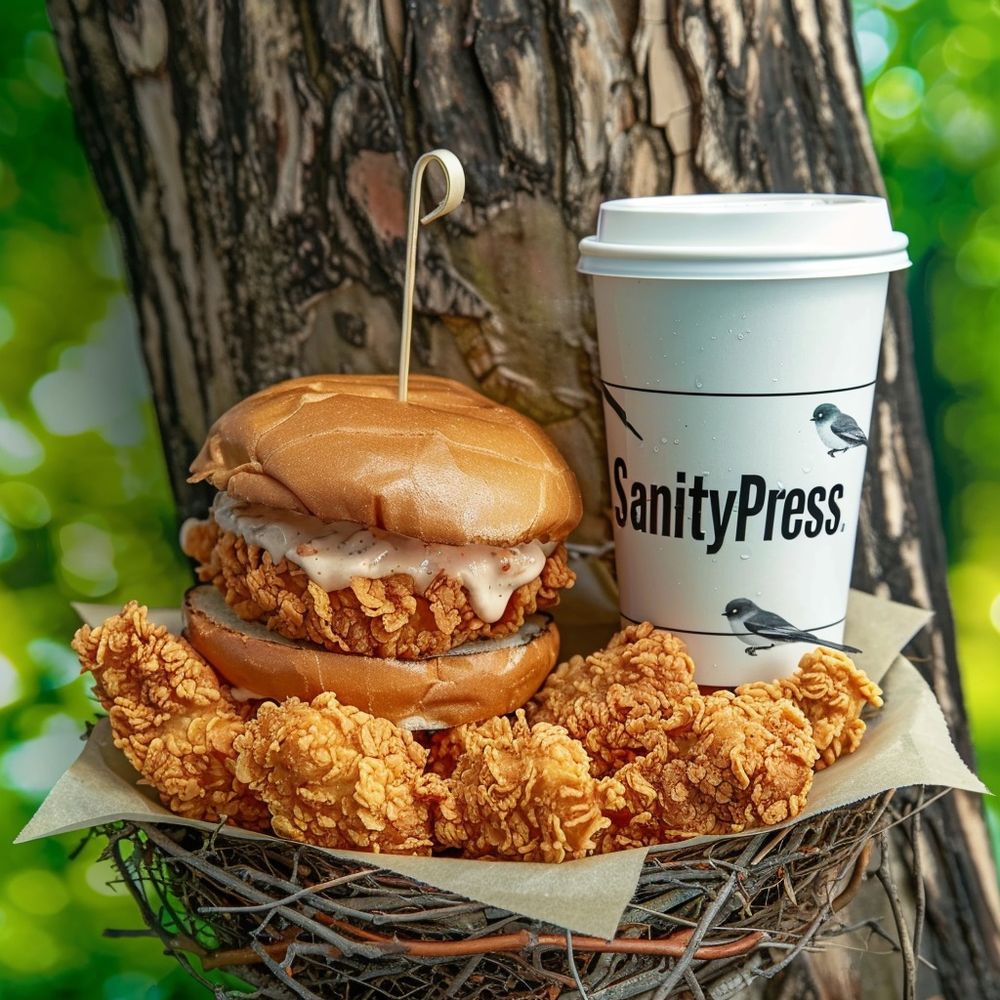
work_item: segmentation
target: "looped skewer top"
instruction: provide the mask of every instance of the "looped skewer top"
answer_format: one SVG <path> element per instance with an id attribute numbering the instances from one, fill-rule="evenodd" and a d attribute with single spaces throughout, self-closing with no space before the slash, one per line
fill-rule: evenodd
<path id="1" fill-rule="evenodd" d="M 435 149 L 424 154 L 416 161 L 411 182 L 407 236 L 404 288 L 402 310 L 398 400 L 404 403 L 407 399 L 408 381 L 412 327 L 412 306 L 414 292 L 418 234 L 418 224 L 426 225 L 452 212 L 463 201 L 465 190 L 465 175 L 462 165 L 455 154 L 445 149 Z M 445 196 L 438 205 L 424 216 L 420 218 L 421 190 L 423 176 L 428 164 L 437 163 L 443 173 L 446 185 Z"/>

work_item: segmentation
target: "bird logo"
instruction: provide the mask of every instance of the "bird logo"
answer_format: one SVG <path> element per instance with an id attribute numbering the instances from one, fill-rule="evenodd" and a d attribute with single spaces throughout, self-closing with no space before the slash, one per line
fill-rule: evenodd
<path id="1" fill-rule="evenodd" d="M 612 394 L 607 385 L 602 379 L 601 384 L 602 393 L 605 400 L 624 425 L 638 440 L 642 441 L 643 437 L 629 420 L 626 412 L 623 406 Z"/>
<path id="2" fill-rule="evenodd" d="M 753 657 L 759 650 L 770 649 L 779 644 L 796 643 L 807 643 L 853 654 L 862 653 L 860 649 L 822 639 L 807 631 L 798 629 L 783 618 L 772 612 L 764 610 L 748 599 L 738 598 L 730 601 L 722 615 L 727 618 L 733 633 L 748 647 L 743 651 Z"/>
<path id="3" fill-rule="evenodd" d="M 817 433 L 822 443 L 828 450 L 828 455 L 833 458 L 839 453 L 860 446 L 868 446 L 867 437 L 853 417 L 844 413 L 833 403 L 823 403 L 816 407 L 810 420 L 815 423 Z"/>

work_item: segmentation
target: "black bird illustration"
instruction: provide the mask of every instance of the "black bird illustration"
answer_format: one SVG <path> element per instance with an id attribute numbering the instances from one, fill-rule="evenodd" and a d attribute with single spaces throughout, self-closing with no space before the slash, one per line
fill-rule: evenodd
<path id="1" fill-rule="evenodd" d="M 833 403 L 823 403 L 816 407 L 810 420 L 815 423 L 817 432 L 821 441 L 828 449 L 828 455 L 834 457 L 839 453 L 860 446 L 868 446 L 867 437 L 853 417 L 844 413 Z"/>
<path id="2" fill-rule="evenodd" d="M 821 646 L 853 654 L 862 653 L 860 649 L 846 645 L 839 644 L 818 637 L 809 632 L 798 629 L 783 618 L 772 612 L 761 609 L 749 599 L 741 598 L 729 601 L 723 614 L 728 620 L 733 633 L 747 645 L 746 653 L 754 657 L 760 649 L 769 649 L 779 644 L 794 643 L 807 643 L 811 645 Z"/>
<path id="3" fill-rule="evenodd" d="M 642 436 L 634 426 L 629 422 L 626 412 L 621 404 L 611 393 L 606 383 L 600 381 L 603 397 L 614 412 L 620 418 L 624 425 L 638 440 L 643 441 Z"/>

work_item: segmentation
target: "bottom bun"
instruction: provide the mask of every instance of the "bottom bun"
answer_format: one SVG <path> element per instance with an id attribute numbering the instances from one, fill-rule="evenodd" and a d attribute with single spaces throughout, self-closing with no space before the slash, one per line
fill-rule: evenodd
<path id="1" fill-rule="evenodd" d="M 553 622 L 544 615 L 532 615 L 518 632 L 499 639 L 472 642 L 427 660 L 399 660 L 332 652 L 307 642 L 289 640 L 260 624 L 241 621 L 213 585 L 189 589 L 184 602 L 185 634 L 193 647 L 231 684 L 249 698 L 280 700 L 293 696 L 307 701 L 328 690 L 340 700 L 410 730 L 441 729 L 509 713 L 529 701 L 554 666 L 559 652 L 559 634 Z"/>

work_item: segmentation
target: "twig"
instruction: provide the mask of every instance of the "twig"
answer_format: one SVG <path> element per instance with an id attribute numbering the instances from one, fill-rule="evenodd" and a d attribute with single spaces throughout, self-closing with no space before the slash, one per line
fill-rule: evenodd
<path id="1" fill-rule="evenodd" d="M 684 973 L 685 984 L 691 992 L 693 1000 L 705 1000 L 705 995 L 692 970 L 689 966 Z"/>
<path id="2" fill-rule="evenodd" d="M 482 960 L 482 955 L 470 956 L 468 961 L 456 975 L 449 986 L 444 997 L 454 997 L 472 974 Z"/>
<path id="3" fill-rule="evenodd" d="M 355 880 L 369 873 L 369 869 L 353 873 L 303 888 L 289 895 L 265 903 L 252 905 L 225 907 L 221 906 L 209 907 L 201 907 L 198 912 L 203 914 L 218 913 L 252 913 L 270 910 L 276 905 L 288 905 L 310 894 L 322 892 L 329 889 Z"/>
<path id="4" fill-rule="evenodd" d="M 872 841 L 868 840 L 863 846 L 856 860 L 852 873 L 846 886 L 831 902 L 831 912 L 837 913 L 849 904 L 859 889 L 871 858 L 872 848 Z"/>
<path id="5" fill-rule="evenodd" d="M 910 838 L 912 853 L 912 878 L 915 895 L 915 905 L 913 939 L 913 951 L 920 958 L 922 936 L 926 911 L 926 892 L 922 872 L 922 857 L 923 853 L 922 838 L 922 810 L 924 794 L 924 788 L 920 787 L 918 795 L 918 807 L 914 813 Z"/>
<path id="6" fill-rule="evenodd" d="M 573 936 L 571 931 L 567 928 L 565 932 L 565 937 L 567 961 L 568 967 L 571 975 L 576 984 L 579 994 L 581 1000 L 589 1000 L 589 997 L 582 981 L 578 970 L 573 952 Z"/>
<path id="7" fill-rule="evenodd" d="M 690 940 L 670 974 L 654 995 L 653 1000 L 662 1000 L 667 997 L 682 977 L 690 962 L 696 958 L 700 950 L 699 945 L 717 915 L 731 894 L 736 884 L 736 872 L 734 872 L 713 901 L 706 909 L 698 926 L 690 935 Z M 759 943 L 763 936 L 757 937 L 754 946 Z"/>
<path id="8" fill-rule="evenodd" d="M 923 812 L 940 799 L 955 791 L 951 788 L 945 788 L 929 798 L 925 799 L 921 796 L 921 800 L 918 805 L 902 813 L 898 816 L 883 829 L 887 832 L 900 825 L 910 821 L 919 813 Z"/>
<path id="9" fill-rule="evenodd" d="M 758 970 L 758 975 L 768 979 L 772 978 L 785 969 L 801 952 L 809 941 L 813 938 L 819 928 L 828 915 L 824 910 L 820 910 L 805 932 L 791 950 L 778 962 L 770 966 Z"/>
<path id="10" fill-rule="evenodd" d="M 252 942 L 250 948 L 252 953 L 256 955 L 258 960 L 264 963 L 275 978 L 290 989 L 295 995 L 305 1000 L 323 1000 L 323 998 L 295 980 L 287 971 L 282 963 L 274 961 L 268 953 L 268 949 L 257 942 Z"/>
<path id="11" fill-rule="evenodd" d="M 905 917 L 902 911 L 902 905 L 891 870 L 887 834 L 884 832 L 879 835 L 881 856 L 879 866 L 876 873 L 886 892 L 897 928 L 898 943 L 904 963 L 904 989 L 903 1000 L 915 1000 L 916 992 L 916 965 L 912 941 Z"/>
<path id="12" fill-rule="evenodd" d="M 313 907 L 328 910 L 347 917 L 367 922 L 375 922 L 373 916 L 360 910 L 343 905 L 323 896 L 314 895 L 310 902 Z M 265 875 L 262 871 L 248 871 L 244 874 L 249 878 L 273 888 L 280 888 L 287 892 L 295 892 L 298 888 L 292 883 L 277 877 L 273 873 Z M 268 900 L 269 904 L 280 905 L 280 902 L 265 894 L 257 893 L 260 898 Z M 370 875 L 373 870 L 367 870 L 361 874 Z"/>

